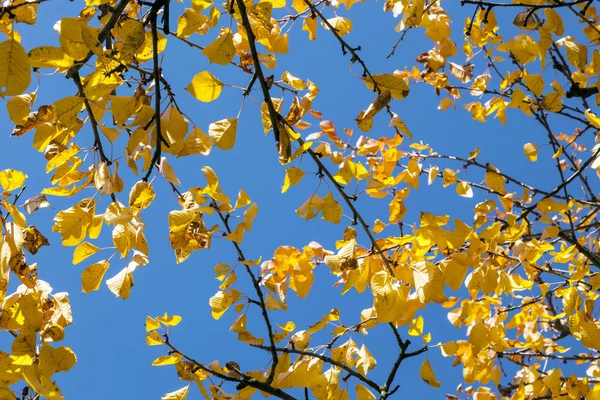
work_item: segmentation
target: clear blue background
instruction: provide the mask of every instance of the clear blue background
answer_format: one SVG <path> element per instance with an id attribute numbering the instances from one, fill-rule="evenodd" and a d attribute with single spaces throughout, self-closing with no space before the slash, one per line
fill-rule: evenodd
<path id="1" fill-rule="evenodd" d="M 75 323 L 66 329 L 66 338 L 61 344 L 73 347 L 79 361 L 69 373 L 55 375 L 66 399 L 156 399 L 183 386 L 172 367 L 152 367 L 150 363 L 167 349 L 145 346 L 144 321 L 147 315 L 178 314 L 184 319 L 170 334 L 174 345 L 200 362 L 236 360 L 245 371 L 260 368 L 267 362 L 266 354 L 237 341 L 228 328 L 237 314 L 230 309 L 220 321 L 212 320 L 208 300 L 219 288 L 212 268 L 221 261 L 233 265 L 237 256 L 229 240 L 214 239 L 212 249 L 195 252 L 185 263 L 177 265 L 168 241 L 167 212 L 180 208 L 168 184 L 160 177 L 153 182 L 158 195 L 143 215 L 152 263 L 137 270 L 130 300 L 118 300 L 103 284 L 100 290 L 87 295 L 81 292 L 80 274 L 86 266 L 113 253 L 108 249 L 76 267 L 71 264 L 73 248 L 61 248 L 59 235 L 51 232 L 53 214 L 71 205 L 75 199 L 49 198 L 54 208 L 42 210 L 27 219 L 48 237 L 52 246 L 41 249 L 37 256 L 28 259 L 39 263 L 40 278 L 50 282 L 55 292 L 66 291 L 70 296 Z M 209 164 L 219 176 L 223 189 L 233 200 L 242 187 L 259 206 L 259 216 L 241 246 L 247 257 L 269 259 L 278 245 L 304 246 L 313 240 L 332 250 L 351 219 L 345 217 L 339 226 L 317 219 L 305 223 L 294 212 L 319 186 L 312 161 L 306 156 L 299 165 L 309 173 L 298 186 L 281 195 L 284 169 L 279 163 L 272 134 L 264 135 L 258 106 L 247 98 L 240 120 L 235 148 L 227 153 L 214 148 L 209 157 L 193 156 L 171 161 L 182 184 L 181 191 L 204 184 L 201 167 Z M 478 161 L 492 163 L 506 173 L 549 191 L 559 183 L 545 133 L 533 120 L 509 109 L 506 127 L 491 118 L 486 125 L 473 121 L 466 110 L 437 111 L 440 98 L 427 85 L 415 84 L 407 100 L 391 102 L 392 109 L 402 117 L 418 141 L 430 144 L 438 152 L 466 157 L 476 147 L 482 148 Z M 309 41 L 298 19 L 290 31 L 289 55 L 277 55 L 278 67 L 270 72 L 277 80 L 285 70 L 302 79 L 310 79 L 322 89 L 312 107 L 334 122 L 341 137 L 343 128 L 354 127 L 353 144 L 361 136 L 354 119 L 374 98 L 374 94 L 360 81 L 361 67 L 350 63 L 331 33 L 318 26 L 318 41 Z M 170 83 L 182 108 L 204 132 L 214 120 L 236 117 L 242 99 L 241 91 L 227 86 L 218 100 L 209 104 L 199 102 L 183 89 L 197 72 L 207 69 L 225 83 L 245 87 L 250 77 L 233 67 L 210 66 L 204 55 L 170 37 L 162 66 L 164 76 Z M 420 30 L 411 30 L 390 59 L 385 59 L 399 35 L 393 30 L 399 20 L 382 10 L 383 2 L 370 2 L 336 10 L 353 21 L 354 29 L 345 39 L 351 46 L 361 46 L 360 54 L 372 73 L 388 73 L 414 64 L 415 57 L 433 46 Z M 316 281 L 307 299 L 299 301 L 290 290 L 288 312 L 271 312 L 273 323 L 295 322 L 298 329 L 306 329 L 334 307 L 341 309 L 342 323 L 350 326 L 360 320 L 360 311 L 371 306 L 372 296 L 367 292 L 359 297 L 354 290 L 342 297 L 333 285 L 336 279 L 323 264 L 315 268 Z M 403 362 L 395 382 L 401 385 L 397 398 L 418 395 L 428 398 L 440 398 L 453 392 L 462 379 L 462 367 L 452 367 L 452 358 L 443 358 L 437 348 Z M 42 174 L 46 160 L 31 147 L 32 132 L 20 138 L 9 138 L 12 126 L 4 110 L 0 115 L 4 136 L 0 150 L 0 169 L 13 168 L 29 174 L 24 199 L 35 195 L 51 183 Z M 450 215 L 472 225 L 472 206 L 489 197 L 476 189 L 472 200 L 456 196 L 454 188 L 442 189 L 440 181 L 428 188 L 423 177 L 420 190 L 411 190 L 405 222 L 413 224 L 421 211 Z M 51 26 L 63 16 L 76 16 L 84 3 L 53 0 L 39 6 L 38 22 L 34 27 L 18 26 L 26 50 L 39 45 L 58 45 L 58 37 Z M 378 361 L 377 367 L 367 376 L 382 384 L 397 354 L 397 344 L 386 325 L 370 330 L 367 337 L 355 333 L 352 339 L 360 345 L 363 341 Z M 451 327 L 444 310 L 433 304 L 422 314 L 433 344 L 464 337 L 464 331 Z M 36 105 L 49 104 L 63 97 L 76 94 L 75 85 L 60 75 L 43 76 Z M 460 7 L 457 0 L 443 3 L 453 21 L 453 37 L 460 51 L 465 17 L 472 15 L 472 7 Z M 389 199 L 374 201 L 362 196 L 356 205 L 369 224 L 377 218 L 386 219 Z M 428 357 L 443 387 L 437 390 L 427 386 L 419 377 L 418 371 L 424 357 Z M 386 114 L 379 114 L 369 135 L 375 138 L 393 134 Z M 530 141 L 540 145 L 540 161 L 531 164 L 523 154 L 522 145 Z M 138 179 L 123 164 L 120 170 L 127 187 L 117 198 L 126 204 L 129 187 Z M 94 138 L 88 123 L 75 138 L 80 147 L 91 147 Z M 217 36 L 217 27 L 204 36 L 195 35 L 189 39 L 205 46 Z M 105 278 L 113 277 L 127 262 L 115 258 Z M 238 270 L 238 287 L 252 293 L 243 270 Z M 174 2 L 171 23 L 173 31 L 183 7 Z M 502 11 L 497 17 L 509 27 L 513 13 Z M 100 242 L 110 246 L 110 229 L 104 226 Z M 483 73 L 487 64 L 476 57 L 475 75 Z M 304 136 L 318 130 L 318 120 L 307 118 L 314 126 L 302 132 Z M 555 126 L 570 134 L 573 127 L 558 120 Z M 264 335 L 260 323 L 253 323 L 252 333 L 256 336 Z M 368 239 L 359 228 L 358 242 L 368 247 Z M 477 183 L 483 178 L 474 170 L 466 176 Z M 311 345 L 328 342 L 328 336 L 316 336 Z M 11 337 L 6 333 L 1 348 L 9 349 Z M 261 91 L 254 90 L 251 97 L 262 104 Z M 257 310 L 250 311 L 249 320 L 260 321 Z M 202 398 L 194 386 L 188 399 Z M 319 193 L 324 196 L 331 184 L 322 183 Z M 419 338 L 413 338 L 412 351 L 420 347 Z M 460 164 L 438 163 L 458 170 Z M 388 227 L 382 234 L 395 234 L 394 227 Z M 462 65 L 462 54 L 452 60 Z M 279 97 L 279 90 L 273 87 L 272 96 Z M 122 155 L 122 146 L 115 148 L 115 154 Z M 106 197 L 97 210 L 109 204 Z M 221 21 L 228 25 L 230 19 L 224 15 Z M 407 140 L 402 147 L 409 151 Z M 407 338 L 405 327 L 400 332 Z"/>

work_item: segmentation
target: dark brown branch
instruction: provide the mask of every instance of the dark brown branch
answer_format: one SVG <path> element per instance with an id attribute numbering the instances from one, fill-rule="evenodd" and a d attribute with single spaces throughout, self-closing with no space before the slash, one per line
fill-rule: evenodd
<path id="1" fill-rule="evenodd" d="M 278 122 L 279 116 L 275 108 L 270 95 L 269 90 L 260 62 L 256 45 L 256 38 L 252 30 L 247 11 L 246 6 L 243 0 L 235 0 L 238 6 L 243 27 L 246 33 L 250 47 L 252 57 L 254 66 L 254 73 L 261 87 L 265 103 L 266 103 L 270 118 L 272 122 L 272 127 L 275 139 L 275 141 L 279 144 L 281 135 Z M 287 134 L 285 131 L 283 134 Z"/>
<path id="2" fill-rule="evenodd" d="M 358 379 L 378 392 L 382 389 L 375 382 L 359 373 L 348 366 L 331 358 L 327 356 L 307 351 L 300 350 L 291 348 L 276 348 L 276 352 L 295 354 L 319 359 L 343 370 L 350 375 Z M 265 350 L 270 350 L 269 346 L 257 345 L 250 345 Z"/>
<path id="3" fill-rule="evenodd" d="M 157 17 L 158 9 L 153 8 L 149 18 L 151 25 L 153 52 L 153 71 L 155 95 L 155 106 L 154 115 L 156 138 L 155 150 L 147 172 L 143 179 L 144 181 L 148 181 L 154 166 L 161 161 L 160 160 L 162 151 L 162 143 L 164 140 L 162 133 L 161 120 L 161 96 L 160 92 L 161 76 L 161 69 L 159 63 L 158 44 Z M 162 2 L 157 0 L 157 4 Z"/>
<path id="4" fill-rule="evenodd" d="M 590 0 L 576 0 L 569 2 L 564 2 L 552 4 L 540 4 L 514 3 L 504 3 L 488 1 L 480 0 L 461 0 L 461 6 L 464 6 L 465 4 L 469 4 L 487 7 L 526 7 L 535 10 L 539 9 L 567 7 L 588 2 Z"/>
<path id="5" fill-rule="evenodd" d="M 225 381 L 241 383 L 255 388 L 270 394 L 276 397 L 287 400 L 295 400 L 295 397 L 291 396 L 280 389 L 274 388 L 269 384 L 257 380 L 242 374 L 241 378 L 234 378 L 208 368 L 194 359 L 181 352 L 170 343 L 168 335 L 164 335 L 165 340 L 164 344 L 171 349 L 172 352 L 179 354 L 185 359 L 190 362 L 199 369 Z"/>
<path id="6" fill-rule="evenodd" d="M 101 162 L 105 163 L 108 166 L 110 166 L 112 162 L 106 155 L 103 149 L 98 127 L 98 124 L 93 113 L 91 106 L 85 94 L 84 90 L 79 73 L 75 72 L 72 78 L 78 89 L 78 95 L 83 98 L 83 100 L 90 122 L 94 136 L 94 148 L 98 151 L 100 158 Z M 115 194 L 111 193 L 110 195 L 113 202 L 117 201 Z"/>
<path id="7" fill-rule="evenodd" d="M 17 4 L 13 4 L 1 7 L 0 8 L 0 18 L 1 18 L 6 14 L 12 14 L 12 10 L 13 11 L 21 7 L 37 4 L 40 4 L 49 0 L 31 0 L 21 3 Z"/>
<path id="8" fill-rule="evenodd" d="M 269 111 L 269 115 L 276 139 L 279 143 L 279 123 L 287 124 L 289 128 L 293 130 L 293 127 L 289 125 L 281 115 L 276 111 L 270 95 L 258 57 L 255 39 L 248 17 L 246 8 L 242 0 L 236 0 L 241 16 L 242 24 L 247 33 L 249 44 L 253 58 L 255 70 L 254 73 L 256 74 L 259 81 L 265 102 Z M 393 270 L 387 258 L 381 251 L 368 226 L 362 217 L 358 212 L 351 199 L 344 191 L 340 184 L 335 180 L 330 172 L 324 165 L 314 151 L 308 149 L 307 151 L 322 173 L 327 176 L 336 189 L 344 199 L 346 203 L 353 213 L 353 217 L 360 223 L 370 240 L 373 246 L 381 257 L 388 272 L 393 276 Z M 298 143 L 302 146 L 305 142 L 298 138 Z M 374 87 L 378 89 L 377 84 L 373 78 Z M 315 6 L 310 3 L 306 3 L 312 8 Z M 283 134 L 288 134 L 284 131 Z"/>
<path id="9" fill-rule="evenodd" d="M 374 91 L 381 95 L 382 91 L 378 84 L 362 59 L 357 52 L 361 49 L 360 46 L 353 48 L 341 37 L 337 30 L 319 10 L 308 0 L 304 0 L 313 13 L 318 16 L 321 20 L 328 28 L 336 38 L 342 47 L 342 51 L 344 55 L 348 53 L 347 52 L 351 54 L 351 63 L 358 62 L 363 69 L 363 77 L 368 77 L 372 83 Z M 395 117 L 388 103 L 384 106 L 390 118 Z M 402 136 L 398 128 L 394 127 L 396 134 Z"/>
<path id="10" fill-rule="evenodd" d="M 381 394 L 380 399 L 383 400 L 387 399 L 391 394 L 398 389 L 389 390 L 395 378 L 397 372 L 402 362 L 407 358 L 416 356 L 428 350 L 427 345 L 418 350 L 413 352 L 407 353 L 406 351 L 411 344 L 410 340 L 403 341 L 397 329 L 392 322 L 389 325 L 393 332 L 400 349 L 399 355 L 396 360 L 391 369 L 385 384 L 381 387 L 380 394 Z"/>
<path id="11" fill-rule="evenodd" d="M 106 39 L 110 32 L 116 24 L 128 3 L 129 3 L 129 0 L 121 0 L 117 5 L 113 11 L 110 18 L 106 24 L 101 30 L 98 36 L 97 43 L 103 43 Z M 74 74 L 78 73 L 81 68 L 91 59 L 94 54 L 92 51 L 89 51 L 87 56 L 82 60 L 77 61 L 77 64 L 72 67 L 66 72 L 65 77 L 69 79 L 73 78 Z"/>
<path id="12" fill-rule="evenodd" d="M 260 283 L 251 270 L 249 266 L 244 263 L 247 259 L 240 247 L 235 241 L 231 241 L 237 252 L 239 261 L 243 263 L 246 270 L 251 280 L 256 293 L 259 299 L 258 301 L 265 324 L 267 328 L 267 331 L 270 344 L 269 350 L 271 353 L 273 362 L 268 378 L 267 376 L 266 384 L 270 385 L 273 381 L 276 368 L 278 364 L 278 356 L 275 345 L 273 329 L 268 314 L 263 294 L 260 285 Z M 214 201 L 213 199 L 211 206 L 220 218 L 228 235 L 233 232 L 232 231 L 229 225 L 228 219 L 222 212 Z"/>

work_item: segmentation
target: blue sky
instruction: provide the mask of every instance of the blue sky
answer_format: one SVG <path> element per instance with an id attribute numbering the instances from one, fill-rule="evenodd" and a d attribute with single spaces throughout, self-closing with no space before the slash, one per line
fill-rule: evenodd
<path id="1" fill-rule="evenodd" d="M 229 327 L 236 315 L 231 309 L 217 322 L 211 318 L 208 300 L 219 288 L 212 269 L 218 262 L 235 263 L 235 250 L 228 240 L 214 239 L 212 249 L 195 252 L 186 262 L 177 265 L 168 241 L 167 212 L 180 208 L 168 184 L 159 177 L 154 181 L 157 197 L 143 216 L 150 249 L 150 264 L 136 271 L 131 298 L 125 301 L 116 298 L 103 284 L 100 290 L 86 295 L 81 292 L 80 274 L 89 263 L 71 265 L 72 248 L 61 248 L 59 235 L 51 232 L 53 214 L 73 203 L 73 199 L 49 199 L 54 209 L 43 209 L 27 220 L 45 234 L 52 244 L 28 259 L 39 263 L 41 278 L 50 282 L 56 292 L 68 291 L 73 309 L 75 324 L 67 328 L 64 344 L 72 347 L 79 361 L 70 372 L 56 376 L 66 399 L 155 398 L 184 386 L 171 367 L 151 367 L 151 362 L 167 350 L 146 347 L 144 322 L 146 315 L 179 314 L 184 320 L 170 335 L 175 346 L 201 362 L 236 360 L 245 369 L 259 368 L 267 361 L 263 354 L 237 342 Z M 312 174 L 282 196 L 284 169 L 279 163 L 272 135 L 263 136 L 258 105 L 247 98 L 240 120 L 235 148 L 226 152 L 214 149 L 208 157 L 194 156 L 171 161 L 184 189 L 205 184 L 200 167 L 207 164 L 215 170 L 226 193 L 233 199 L 242 187 L 259 206 L 259 216 L 241 246 L 248 258 L 269 259 L 279 245 L 303 246 L 314 240 L 331 250 L 350 221 L 346 217 L 339 226 L 317 219 L 306 223 L 294 211 L 317 189 L 316 169 L 307 156 L 300 165 Z M 526 160 L 521 146 L 530 141 L 542 146 L 547 140 L 536 122 L 510 109 L 506 127 L 491 119 L 485 124 L 474 121 L 464 109 L 444 113 L 436 109 L 440 100 L 429 86 L 411 85 L 411 94 L 403 102 L 392 101 L 391 108 L 405 120 L 416 140 L 428 143 L 438 152 L 466 157 L 476 147 L 482 148 L 478 161 L 491 163 L 507 173 L 549 191 L 558 184 L 552 164 L 550 147 L 540 147 L 540 161 L 534 164 Z M 272 71 L 277 80 L 285 70 L 302 79 L 310 79 L 322 89 L 312 107 L 336 124 L 338 132 L 347 127 L 355 128 L 353 143 L 360 135 L 354 119 L 375 97 L 357 77 L 363 72 L 346 57 L 332 34 L 319 27 L 318 40 L 311 43 L 298 20 L 290 32 L 290 54 L 278 56 L 278 67 Z M 237 116 L 242 97 L 241 91 L 227 86 L 218 100 L 209 104 L 199 102 L 183 90 L 197 72 L 208 69 L 224 83 L 245 87 L 250 77 L 231 67 L 211 66 L 205 56 L 170 37 L 163 64 L 163 75 L 170 83 L 182 108 L 205 133 L 210 122 Z M 350 11 L 340 7 L 337 14 L 352 19 L 354 30 L 345 38 L 351 46 L 361 46 L 360 55 L 373 73 L 389 73 L 414 63 L 415 56 L 430 49 L 432 44 L 418 29 L 409 33 L 392 58 L 385 59 L 399 35 L 393 29 L 399 20 L 382 11 L 382 1 L 354 5 Z M 288 313 L 272 312 L 273 321 L 280 324 L 292 319 L 299 329 L 305 329 L 334 307 L 341 309 L 342 321 L 349 326 L 359 321 L 360 310 L 371 306 L 372 298 L 368 292 L 361 296 L 352 291 L 342 297 L 332 285 L 336 280 L 325 265 L 317 267 L 315 284 L 307 299 L 299 300 L 291 293 Z M 5 111 L 1 111 L 0 122 L 5 136 L 0 151 L 0 169 L 13 168 L 29 174 L 24 199 L 38 194 L 42 188 L 51 186 L 48 177 L 41 176 L 46 160 L 31 147 L 32 133 L 19 138 L 7 138 L 12 128 Z M 422 188 L 412 193 L 407 202 L 409 212 L 404 221 L 417 222 L 420 211 L 443 214 L 471 223 L 473 205 L 488 198 L 478 190 L 470 201 L 454 194 L 454 188 L 442 189 L 439 182 L 428 188 L 422 179 Z M 435 391 L 419 379 L 418 370 L 424 356 L 405 361 L 398 374 L 399 397 L 419 395 L 436 399 L 454 391 L 461 378 L 461 367 L 451 367 L 452 359 L 442 357 L 436 348 L 426 353 L 443 387 Z M 59 45 L 52 26 L 60 17 L 77 15 L 84 2 L 53 0 L 41 5 L 37 26 L 20 28 L 26 50 L 42 44 Z M 388 327 L 377 327 L 365 337 L 357 334 L 352 337 L 358 344 L 364 342 L 379 362 L 371 377 L 381 383 L 396 355 L 396 344 Z M 424 313 L 426 331 L 432 332 L 432 344 L 462 337 L 465 331 L 452 328 L 445 315 L 446 311 L 434 306 Z M 36 105 L 48 104 L 77 92 L 75 86 L 61 75 L 43 76 Z M 377 218 L 386 219 L 388 200 L 374 201 L 363 197 L 356 203 L 364 218 L 371 223 Z M 443 2 L 454 22 L 453 36 L 460 49 L 463 20 L 472 13 L 472 8 L 458 6 L 458 2 Z M 377 115 L 370 137 L 391 135 L 386 114 Z M 78 145 L 90 147 L 94 141 L 88 124 L 77 136 Z M 123 166 L 126 190 L 117 197 L 125 204 L 128 190 L 137 179 Z M 217 35 L 214 29 L 208 35 L 189 38 L 200 44 L 207 44 Z M 106 277 L 111 277 L 125 266 L 125 260 L 114 262 Z M 182 5 L 174 4 L 171 23 L 174 30 Z M 481 74 L 487 65 L 476 59 L 475 75 Z M 108 243 L 109 230 L 105 225 L 100 243 Z M 10 335 L 0 340 L 3 350 L 10 347 Z M 367 246 L 367 239 L 359 229 L 358 242 Z M 263 96 L 255 89 L 251 95 L 260 103 Z M 103 259 L 112 252 L 107 251 L 90 260 Z M 190 399 L 202 398 L 194 387 Z M 421 346 L 417 337 L 413 350 Z M 473 172 L 473 181 L 482 178 Z M 261 328 L 252 331 L 258 337 Z"/>

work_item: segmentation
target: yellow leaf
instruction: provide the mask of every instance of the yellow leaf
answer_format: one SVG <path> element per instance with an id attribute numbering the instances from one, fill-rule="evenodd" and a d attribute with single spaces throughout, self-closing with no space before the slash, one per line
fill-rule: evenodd
<path id="1" fill-rule="evenodd" d="M 467 198 L 472 198 L 473 196 L 473 191 L 471 187 L 467 182 L 461 181 L 456 186 L 456 191 L 459 196 Z"/>
<path id="2" fill-rule="evenodd" d="M 210 298 L 209 303 L 212 310 L 212 315 L 215 320 L 217 320 L 224 314 L 227 309 L 241 297 L 241 293 L 229 287 L 230 293 L 224 291 L 220 291 Z"/>
<path id="3" fill-rule="evenodd" d="M 366 388 L 362 385 L 357 383 L 356 386 L 356 399 L 359 400 L 375 400 L 376 398 L 371 391 Z"/>
<path id="4" fill-rule="evenodd" d="M 536 96 L 541 96 L 543 92 L 544 86 L 544 82 L 541 74 L 528 74 L 523 77 L 523 81 L 524 81 L 528 89 Z"/>
<path id="5" fill-rule="evenodd" d="M 251 203 L 251 201 L 247 193 L 242 189 L 240 189 L 237 198 L 234 208 L 237 209 L 245 206 Z"/>
<path id="6" fill-rule="evenodd" d="M 258 206 L 256 203 L 252 203 L 246 210 L 243 215 L 243 222 L 246 231 L 251 231 L 251 226 L 255 219 L 258 212 Z"/>
<path id="7" fill-rule="evenodd" d="M 341 37 L 349 33 L 352 29 L 352 22 L 345 18 L 340 16 L 332 18 L 326 20 Z M 326 30 L 329 30 L 329 26 L 323 22 L 322 23 Z"/>
<path id="8" fill-rule="evenodd" d="M 210 19 L 206 16 L 201 14 L 197 11 L 192 8 L 186 8 L 184 13 L 178 18 L 178 22 L 177 31 L 176 35 L 181 38 L 186 38 L 196 32 L 201 33 L 201 30 Z"/>
<path id="9" fill-rule="evenodd" d="M 296 212 L 302 219 L 309 220 L 317 216 L 320 211 L 322 210 L 323 206 L 323 199 L 319 196 L 317 194 L 313 194 L 301 207 L 296 210 Z"/>
<path id="10" fill-rule="evenodd" d="M 133 186 L 129 194 L 129 204 L 131 211 L 131 213 L 135 215 L 138 212 L 146 208 L 150 205 L 156 194 L 155 193 L 151 183 L 142 181 L 137 181 Z"/>
<path id="11" fill-rule="evenodd" d="M 209 125 L 208 132 L 215 146 L 223 150 L 228 150 L 232 149 L 235 143 L 238 122 L 237 118 L 228 118 L 216 122 Z"/>
<path id="12" fill-rule="evenodd" d="M 161 399 L 162 400 L 184 400 L 186 399 L 189 392 L 189 385 L 187 386 L 182 388 L 176 391 L 165 394 Z"/>
<path id="13" fill-rule="evenodd" d="M 174 353 L 174 354 L 162 356 L 159 357 L 152 362 L 152 366 L 161 366 L 172 365 L 177 363 L 181 360 L 182 356 L 180 353 Z"/>
<path id="14" fill-rule="evenodd" d="M 380 233 L 387 225 L 382 221 L 378 219 L 376 219 L 374 225 L 373 232 L 376 234 Z"/>
<path id="15" fill-rule="evenodd" d="M 392 285 L 390 275 L 385 271 L 379 271 L 372 276 L 371 281 L 371 287 L 374 298 L 373 306 L 377 314 L 377 320 L 380 322 L 394 322 L 402 318 L 406 311 L 408 306 L 408 294 L 409 288 L 405 286 L 400 286 Z"/>
<path id="16" fill-rule="evenodd" d="M 109 290 L 122 299 L 127 299 L 130 295 L 131 289 L 134 284 L 133 275 L 133 271 L 130 270 L 129 267 L 125 267 L 116 275 L 106 281 Z"/>
<path id="17" fill-rule="evenodd" d="M 77 359 L 74 353 L 70 348 L 62 346 L 57 348 L 55 348 L 48 344 L 44 343 L 40 351 L 38 363 L 39 370 L 42 375 L 49 377 L 55 373 L 69 371 L 75 364 Z"/>
<path id="18" fill-rule="evenodd" d="M 161 326 L 159 322 L 155 319 L 147 315 L 145 323 L 146 332 L 150 332 L 161 328 Z"/>
<path id="19" fill-rule="evenodd" d="M 600 118 L 598 117 L 588 109 L 585 112 L 585 116 L 587 121 L 595 127 L 595 128 L 600 129 Z"/>
<path id="20" fill-rule="evenodd" d="M 33 102 L 35 101 L 36 95 L 35 93 L 30 93 L 11 97 L 6 104 L 9 117 L 15 124 L 20 125 L 26 122 L 31 111 L 31 107 Z"/>
<path id="21" fill-rule="evenodd" d="M 105 126 L 104 124 L 99 124 L 99 127 L 102 132 L 111 143 L 112 143 L 120 136 L 120 132 L 117 129 Z"/>
<path id="22" fill-rule="evenodd" d="M 328 195 L 323 198 L 322 215 L 323 219 L 329 222 L 336 223 L 336 224 L 340 223 L 343 212 L 342 208 L 339 204 L 333 197 L 331 191 Z"/>
<path id="23" fill-rule="evenodd" d="M 87 211 L 78 206 L 74 206 L 66 210 L 59 211 L 54 218 L 55 223 L 51 231 L 61 233 L 63 246 L 73 246 L 77 245 L 83 241 L 86 235 L 88 225 L 91 223 L 92 218 Z"/>
<path id="24" fill-rule="evenodd" d="M 282 325 L 278 324 L 279 328 L 280 328 L 287 333 L 290 333 L 296 329 L 296 326 L 294 322 L 290 321 L 289 321 L 284 325 Z"/>
<path id="25" fill-rule="evenodd" d="M 443 176 L 444 183 L 444 187 L 454 184 L 457 180 L 456 172 L 450 168 L 446 168 L 443 172 L 442 176 Z"/>
<path id="26" fill-rule="evenodd" d="M 487 171 L 485 177 L 485 181 L 487 186 L 493 190 L 500 193 L 504 194 L 505 193 L 504 184 L 504 178 L 500 175 L 497 173 L 493 171 Z"/>
<path id="27" fill-rule="evenodd" d="M 53 110 L 55 114 L 55 118 L 58 123 L 62 126 L 67 127 L 71 127 L 75 124 L 78 115 L 82 108 L 84 100 L 81 96 L 70 96 L 57 101 L 53 105 Z"/>
<path id="28" fill-rule="evenodd" d="M 83 272 L 81 277 L 82 283 L 82 291 L 85 293 L 89 293 L 92 291 L 98 290 L 104 276 L 110 265 L 109 260 L 104 260 L 97 263 L 91 265 L 86 268 Z"/>
<path id="29" fill-rule="evenodd" d="M 224 85 L 220 80 L 215 77 L 208 71 L 202 71 L 194 76 L 190 84 L 185 89 L 197 99 L 203 102 L 210 102 L 218 98 Z"/>
<path id="30" fill-rule="evenodd" d="M 7 169 L 0 172 L 0 185 L 2 186 L 3 190 L 8 192 L 19 188 L 23 185 L 27 177 L 27 175 L 22 172 L 15 170 L 11 169 Z"/>
<path id="31" fill-rule="evenodd" d="M 205 134 L 202 130 L 195 126 L 185 140 L 184 145 L 177 156 L 178 157 L 186 156 L 192 154 L 197 154 L 208 155 L 212 148 L 212 144 L 209 136 Z"/>
<path id="32" fill-rule="evenodd" d="M 382 90 L 386 89 L 390 90 L 392 97 L 399 100 L 403 99 L 408 95 L 410 91 L 404 79 L 396 76 L 392 74 L 374 74 L 373 77 L 379 89 Z M 368 78 L 363 78 L 363 81 L 368 88 L 372 90 L 374 89 L 374 84 L 370 77 L 366 77 Z"/>
<path id="33" fill-rule="evenodd" d="M 538 149 L 536 145 L 532 143 L 526 143 L 524 146 L 524 152 L 529 161 L 533 162 L 537 161 L 538 153 Z"/>
<path id="34" fill-rule="evenodd" d="M 286 0 L 261 0 L 261 2 L 267 2 L 272 3 L 272 7 L 275 8 L 282 8 L 286 6 Z"/>
<path id="35" fill-rule="evenodd" d="M 110 96 L 109 98 L 111 102 L 111 111 L 113 115 L 115 124 L 123 124 L 135 113 L 138 108 L 139 102 L 137 98 L 133 96 Z"/>
<path id="36" fill-rule="evenodd" d="M 282 81 L 288 85 L 298 90 L 305 90 L 307 87 L 304 81 L 292 75 L 287 71 L 285 71 L 282 75 Z"/>
<path id="37" fill-rule="evenodd" d="M 27 54 L 21 44 L 15 40 L 0 42 L 0 97 L 19 95 L 23 93 L 28 87 L 31 81 L 31 77 L 30 62 Z"/>
<path id="38" fill-rule="evenodd" d="M 165 312 L 165 313 L 162 317 L 158 317 L 154 318 L 159 322 L 166 326 L 174 327 L 180 323 L 182 319 L 181 316 L 176 315 L 170 316 Z"/>
<path id="39" fill-rule="evenodd" d="M 78 264 L 87 258 L 91 256 L 100 250 L 100 248 L 88 242 L 84 242 L 79 244 L 74 251 L 72 263 L 75 265 Z"/>
<path id="40" fill-rule="evenodd" d="M 209 59 L 210 63 L 215 63 L 221 65 L 227 65 L 232 61 L 235 53 L 235 48 L 233 40 L 233 35 L 230 29 L 226 28 L 222 28 L 219 37 L 202 50 L 203 54 Z"/>
<path id="41" fill-rule="evenodd" d="M 244 233 L 245 223 L 241 223 L 237 225 L 236 229 L 231 232 L 231 233 L 224 236 L 223 237 L 232 241 L 239 244 L 242 243 L 244 237 Z"/>
<path id="42" fill-rule="evenodd" d="M 440 388 L 441 382 L 437 381 L 433 370 L 428 360 L 426 359 L 425 359 L 420 369 L 420 375 L 423 380 L 428 384 L 436 388 Z"/>
<path id="43" fill-rule="evenodd" d="M 563 107 L 563 103 L 561 98 L 559 94 L 555 92 L 551 92 L 544 96 L 541 103 L 541 107 L 546 110 L 552 112 L 557 112 L 561 111 Z"/>
<path id="44" fill-rule="evenodd" d="M 85 43 L 82 36 L 82 22 L 75 18 L 62 18 L 60 22 L 60 41 L 61 47 L 64 51 L 67 54 L 77 61 L 83 59 L 89 54 L 89 48 Z"/>
<path id="45" fill-rule="evenodd" d="M 125 62 L 128 62 L 144 43 L 146 38 L 146 33 L 142 22 L 134 19 L 126 19 L 124 23 L 121 24 L 116 36 L 118 40 L 115 46 L 117 53 L 117 58 Z"/>
<path id="46" fill-rule="evenodd" d="M 423 333 L 424 324 L 424 320 L 422 316 L 418 316 L 417 318 L 412 320 L 408 333 L 411 336 L 421 336 Z"/>
<path id="47" fill-rule="evenodd" d="M 160 173 L 170 182 L 176 185 L 181 185 L 180 181 L 178 180 L 172 167 L 169 165 L 168 160 L 166 157 L 162 157 L 159 169 Z"/>
<path id="48" fill-rule="evenodd" d="M 308 32 L 309 34 L 309 40 L 316 40 L 317 19 L 316 18 L 316 17 L 309 16 L 305 17 L 303 21 L 302 30 Z M 303 5 L 305 5 L 306 4 L 302 1 Z M 301 1 L 299 0 L 293 0 L 296 1 Z"/>
<path id="49" fill-rule="evenodd" d="M 146 342 L 148 346 L 153 346 L 165 344 L 162 338 L 158 332 L 154 331 L 152 331 L 146 335 Z"/>
<path id="50" fill-rule="evenodd" d="M 399 116 L 394 113 L 392 118 L 390 121 L 389 126 L 397 128 L 399 131 L 405 134 L 412 140 L 413 137 L 412 134 L 404 122 Z"/>

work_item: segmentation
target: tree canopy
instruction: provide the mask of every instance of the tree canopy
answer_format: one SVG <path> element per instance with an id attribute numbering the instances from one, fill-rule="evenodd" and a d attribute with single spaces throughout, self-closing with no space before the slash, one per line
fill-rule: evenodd
<path id="1" fill-rule="evenodd" d="M 600 114 L 600 18 L 593 0 L 390 0 L 378 3 L 353 0 L 84 0 L 6 0 L 0 8 L 0 97 L 4 98 L 0 217 L 0 327 L 5 338 L 0 355 L 0 399 L 93 398 L 95 389 L 77 387 L 74 366 L 82 363 L 94 381 L 115 384 L 101 353 L 133 371 L 153 365 L 156 372 L 123 377 L 110 397 L 248 399 L 263 396 L 285 399 L 385 399 L 425 393 L 427 397 L 455 399 L 600 399 L 600 247 L 599 240 Z M 119 348 L 120 334 L 148 347 L 142 356 L 130 347 Z M 78 318 L 94 319 L 98 328 L 77 329 Z M 73 275 L 84 295 L 73 294 Z"/>

